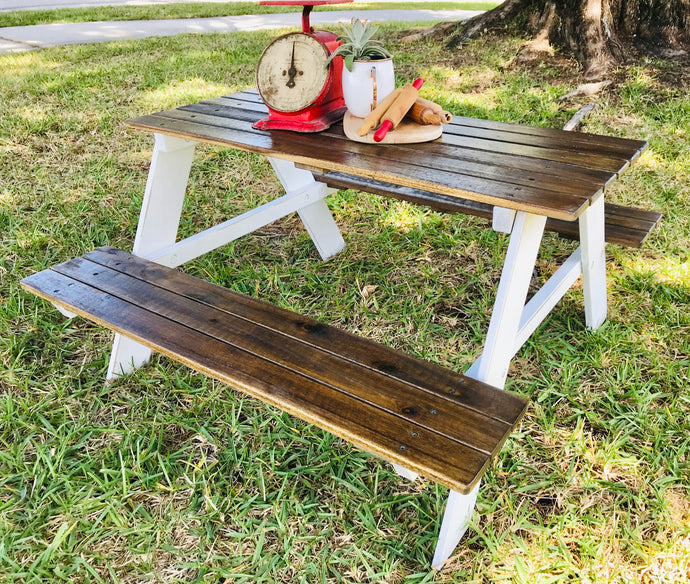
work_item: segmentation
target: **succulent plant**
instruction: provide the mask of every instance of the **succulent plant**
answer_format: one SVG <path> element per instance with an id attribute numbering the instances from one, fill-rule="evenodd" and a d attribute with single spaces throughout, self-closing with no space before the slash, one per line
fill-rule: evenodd
<path id="1" fill-rule="evenodd" d="M 338 56 L 342 56 L 346 67 L 349 71 L 353 71 L 353 64 L 355 60 L 368 60 L 383 59 L 392 57 L 391 53 L 383 47 L 383 43 L 373 38 L 379 28 L 366 21 L 362 21 L 354 17 L 350 27 L 346 28 L 344 35 L 340 37 L 343 42 L 330 56 L 330 61 Z"/>

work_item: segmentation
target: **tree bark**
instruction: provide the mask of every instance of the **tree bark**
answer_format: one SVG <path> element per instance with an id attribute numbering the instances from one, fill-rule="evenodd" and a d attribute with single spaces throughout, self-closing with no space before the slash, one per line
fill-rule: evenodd
<path id="1" fill-rule="evenodd" d="M 457 26 L 447 44 L 450 48 L 490 31 L 516 30 L 547 41 L 552 45 L 573 54 L 583 66 L 583 76 L 586 81 L 602 80 L 617 64 L 624 63 L 627 56 L 636 51 L 670 57 L 687 54 L 690 49 L 690 0 L 507 0 L 496 8 Z"/>

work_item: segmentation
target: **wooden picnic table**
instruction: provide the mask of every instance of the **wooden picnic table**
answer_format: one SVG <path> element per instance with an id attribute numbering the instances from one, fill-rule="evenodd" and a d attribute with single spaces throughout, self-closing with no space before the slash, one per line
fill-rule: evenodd
<path id="1" fill-rule="evenodd" d="M 255 91 L 246 91 L 129 120 L 132 127 L 155 134 L 155 146 L 132 255 L 105 248 L 25 279 L 24 287 L 50 300 L 67 313 L 74 311 L 116 330 L 108 377 L 126 374 L 149 360 L 151 347 L 333 432 L 393 463 L 399 474 L 411 478 L 421 471 L 451 488 L 433 564 L 445 562 L 467 527 L 483 472 L 524 411 L 525 401 L 502 391 L 512 357 L 581 275 L 587 326 L 597 328 L 606 319 L 605 229 L 612 225 L 614 242 L 639 245 L 658 218 L 657 214 L 604 204 L 605 190 L 647 146 L 645 142 L 455 116 L 439 140 L 417 144 L 378 145 L 349 141 L 339 123 L 316 134 L 256 130 L 251 126 L 268 112 Z M 166 269 L 180 265 L 296 211 L 324 260 L 343 250 L 345 243 L 324 199 L 335 190 L 326 186 L 357 188 L 446 210 L 493 216 L 493 227 L 511 234 L 482 355 L 463 376 L 397 353 L 321 324 Z M 176 238 L 195 146 L 203 142 L 266 155 L 285 190 L 285 195 L 181 241 Z M 579 239 L 579 246 L 553 276 L 525 303 L 545 227 Z"/>

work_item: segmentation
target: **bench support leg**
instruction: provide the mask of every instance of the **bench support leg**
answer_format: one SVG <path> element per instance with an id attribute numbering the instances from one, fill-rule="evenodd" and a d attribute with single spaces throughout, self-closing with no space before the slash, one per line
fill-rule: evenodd
<path id="1" fill-rule="evenodd" d="M 504 388 L 510 362 L 515 352 L 515 344 L 533 271 L 543 234 L 546 218 L 518 211 L 515 219 L 486 339 L 483 354 L 464 374 L 499 388 Z M 476 501 L 479 484 L 467 495 L 462 495 L 454 491 L 450 492 L 432 565 L 439 568 L 448 559 L 467 529 Z"/>
<path id="2" fill-rule="evenodd" d="M 480 357 L 465 374 L 476 379 L 500 388 L 504 388 L 510 362 L 515 353 L 515 344 L 530 283 L 545 225 L 546 217 L 518 212 L 516 217 L 499 284 L 483 352 Z"/>
<path id="3" fill-rule="evenodd" d="M 415 472 L 408 469 L 400 465 L 394 463 L 390 463 L 397 474 L 402 477 L 410 481 L 415 481 L 419 475 Z"/>
<path id="4" fill-rule="evenodd" d="M 467 530 L 475 505 L 479 488 L 479 482 L 470 493 L 464 495 L 452 490 L 450 491 L 432 562 L 432 566 L 437 569 L 441 569 L 442 565 L 446 562 Z"/>
<path id="5" fill-rule="evenodd" d="M 297 211 L 305 227 L 323 260 L 327 259 L 345 249 L 345 243 L 340 232 L 324 199 L 321 198 Z M 293 162 L 268 157 L 268 159 L 281 183 L 287 192 L 313 187 L 317 184 L 311 172 L 295 167 Z"/>
<path id="6" fill-rule="evenodd" d="M 607 315 L 606 269 L 604 229 L 605 230 L 604 197 L 600 196 L 581 216 L 579 220 L 581 247 L 582 280 L 583 288 L 586 323 L 589 328 L 596 329 L 603 324 Z"/>
<path id="7" fill-rule="evenodd" d="M 156 141 L 133 249 L 133 254 L 171 266 L 181 264 L 233 240 L 245 233 L 297 210 L 322 259 L 327 259 L 345 248 L 345 243 L 324 199 L 327 194 L 326 187 L 316 182 L 310 172 L 296 168 L 293 163 L 278 159 L 268 158 L 288 195 L 229 221 L 179 242 L 176 239 L 196 142 L 155 134 Z M 107 376 L 108 380 L 129 373 L 148 362 L 151 350 L 116 333 Z M 305 202 L 304 206 L 293 206 L 293 201 L 298 204 L 300 199 Z"/>
<path id="8" fill-rule="evenodd" d="M 544 311 L 548 312 L 582 271 L 586 319 L 589 328 L 598 328 L 606 318 L 606 295 L 604 223 L 604 200 L 601 196 L 579 219 L 581 246 L 541 291 L 537 293 L 525 310 L 525 302 L 546 222 L 545 217 L 520 212 L 516 215 L 482 356 L 467 370 L 466 375 L 500 388 L 504 387 L 511 359 L 537 325 L 532 319 L 540 322 Z M 451 490 L 433 562 L 435 568 L 446 561 L 466 530 L 476 499 L 478 486 L 468 495 L 461 495 Z M 500 208 L 494 218 L 501 219 Z"/>
<path id="9" fill-rule="evenodd" d="M 507 233 L 511 233 L 516 215 L 516 211 L 500 207 L 494 206 L 493 208 L 492 223 L 492 229 L 498 232 Z"/>
<path id="10" fill-rule="evenodd" d="M 194 142 L 164 135 L 156 134 L 153 154 L 133 249 L 134 255 L 145 256 L 175 242 L 195 146 Z M 120 375 L 127 374 L 148 362 L 152 351 L 133 340 L 116 333 L 106 379 L 111 380 Z"/>

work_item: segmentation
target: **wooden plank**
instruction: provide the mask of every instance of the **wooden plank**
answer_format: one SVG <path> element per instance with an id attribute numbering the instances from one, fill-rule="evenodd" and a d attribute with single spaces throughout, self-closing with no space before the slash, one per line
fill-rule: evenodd
<path id="1" fill-rule="evenodd" d="M 654 227 L 663 215 L 661 213 L 638 208 L 612 204 L 612 203 L 607 206 L 611 215 L 619 218 L 618 221 L 623 221 L 623 218 L 631 218 L 636 223 L 648 223 L 650 228 Z"/>
<path id="2" fill-rule="evenodd" d="M 601 170 L 617 174 L 623 171 L 629 164 L 629 160 L 622 158 L 615 158 L 567 149 L 567 142 L 561 141 L 561 148 L 549 148 L 525 145 L 513 142 L 459 135 L 444 131 L 443 142 L 447 144 L 495 152 L 547 161 L 562 162 L 587 168 Z"/>
<path id="3" fill-rule="evenodd" d="M 468 492 L 484 471 L 490 459 L 488 454 L 462 444 L 362 400 L 355 399 L 310 376 L 299 374 L 293 370 L 178 322 L 181 313 L 159 314 L 52 270 L 47 270 L 25 279 L 21 284 L 27 289 L 45 298 L 71 308 L 75 312 L 122 333 L 198 370 L 228 383 L 252 395 L 349 440 L 359 447 L 393 462 L 400 464 L 461 492 Z M 213 324 L 214 314 L 209 317 L 207 305 L 185 298 L 187 304 L 184 314 L 190 313 Z M 101 282 L 102 266 L 91 273 L 91 278 Z M 500 400 L 509 394 L 490 388 Z M 460 423 L 457 434 L 463 435 L 466 430 Z M 124 281 L 126 274 L 111 272 Z M 135 288 L 143 282 L 135 279 Z M 502 443 L 508 432 L 497 441 Z M 149 285 L 147 296 L 153 287 Z M 492 452 L 501 446 L 499 442 Z"/>
<path id="4" fill-rule="evenodd" d="M 251 102 L 259 103 L 263 104 L 263 100 L 259 95 L 257 90 L 254 88 L 245 90 L 230 95 L 229 97 L 237 97 L 246 101 Z"/>
<path id="5" fill-rule="evenodd" d="M 254 130 L 250 125 L 266 115 L 266 109 L 256 91 L 245 91 L 130 121 L 135 127 L 256 152 L 325 171 L 342 172 L 409 188 L 542 215 L 565 221 L 573 221 L 601 194 L 602 188 L 617 176 L 646 146 L 646 142 L 603 136 L 575 134 L 561 130 L 528 127 L 520 125 L 458 117 L 445 127 L 443 139 L 425 144 L 390 146 L 359 144 L 346 139 L 339 124 L 322 133 L 306 134 L 280 131 L 268 132 Z"/>
<path id="6" fill-rule="evenodd" d="M 449 448 L 452 443 L 432 433 L 420 432 L 418 426 L 400 421 L 372 407 L 355 403 L 313 381 L 173 322 L 151 314 L 135 305 L 129 304 L 52 271 L 39 279 L 30 276 L 25 283 L 26 289 L 50 301 L 72 307 L 77 314 L 132 338 L 156 351 L 304 420 L 327 430 L 366 451 L 416 470 L 451 488 L 466 490 L 465 480 L 474 481 L 472 474 L 482 474 L 489 457 L 478 451 L 460 446 Z M 63 292 L 69 287 L 72 295 L 57 298 L 50 288 Z"/>
<path id="7" fill-rule="evenodd" d="M 333 188 L 344 189 L 351 189 L 407 201 L 416 204 L 427 205 L 438 210 L 448 212 L 460 212 L 485 218 L 491 220 L 493 212 L 493 206 L 482 202 L 472 201 L 431 192 L 401 186 L 338 172 L 328 172 L 314 175 L 315 180 L 322 182 Z"/>
<path id="8" fill-rule="evenodd" d="M 412 165 L 443 170 L 450 170 L 482 178 L 495 179 L 528 186 L 534 186 L 559 193 L 582 195 L 592 197 L 608 182 L 628 164 L 626 160 L 576 153 L 572 157 L 562 150 L 552 149 L 538 149 L 505 143 L 496 143 L 492 140 L 473 140 L 456 136 L 446 126 L 441 140 L 421 144 L 374 146 L 367 150 L 353 147 L 355 143 L 347 139 L 340 124 L 316 136 L 309 134 L 291 134 L 292 139 L 313 142 L 312 148 L 321 148 L 323 142 L 329 139 L 339 139 L 338 149 L 375 156 L 383 160 L 396 160 Z M 177 109 L 189 113 L 189 120 L 224 127 L 236 127 L 232 121 L 241 120 L 253 123 L 266 114 L 256 109 L 245 109 L 241 101 L 220 98 L 190 105 Z M 223 118 L 228 121 L 201 118 L 198 113 Z M 258 108 L 258 104 L 252 104 L 252 108 Z M 162 116 L 171 112 L 160 112 Z"/>
<path id="9" fill-rule="evenodd" d="M 649 144 L 644 141 L 602 135 L 583 133 L 577 133 L 564 136 L 564 130 L 497 121 L 454 116 L 450 124 L 444 126 L 444 130 L 451 134 L 478 137 L 511 143 L 550 148 L 572 150 L 598 154 L 628 161 L 637 157 Z M 255 89 L 200 102 L 204 104 L 211 103 L 219 105 L 227 104 L 259 112 L 264 116 L 267 111 Z"/>
<path id="10" fill-rule="evenodd" d="M 487 204 L 450 197 L 439 194 L 393 185 L 340 173 L 329 172 L 324 174 L 315 174 L 315 179 L 335 188 L 360 190 L 428 206 L 444 212 L 460 212 L 488 219 L 492 218 L 493 207 Z M 637 208 L 621 206 L 606 202 L 605 207 L 606 230 L 605 235 L 607 242 L 637 248 L 641 246 L 662 217 L 660 213 Z M 579 239 L 579 231 L 577 222 L 548 219 L 546 225 L 547 230 L 553 231 L 566 238 Z"/>
<path id="11" fill-rule="evenodd" d="M 641 146 L 637 143 L 631 145 L 626 141 L 612 141 L 597 140 L 596 136 L 590 135 L 585 139 L 579 138 L 579 133 L 567 136 L 561 134 L 565 130 L 556 130 L 553 135 L 539 135 L 503 130 L 496 127 L 482 128 L 471 126 L 456 125 L 451 123 L 443 129 L 450 134 L 512 144 L 551 149 L 550 150 L 570 153 L 575 152 L 612 160 L 612 166 L 629 163 L 631 157 L 635 157 L 640 149 L 646 147 L 646 142 Z"/>
<path id="12" fill-rule="evenodd" d="M 611 203 L 605 203 L 605 239 L 607 243 L 613 243 L 639 249 L 661 219 L 663 214 L 642 209 L 622 206 Z M 546 228 L 556 232 L 560 235 L 574 239 L 579 239 L 579 231 L 576 224 L 572 222 L 565 222 L 553 219 L 548 219 Z"/>
<path id="13" fill-rule="evenodd" d="M 341 354 L 341 347 L 348 347 L 348 358 L 358 364 L 417 387 L 452 402 L 488 415 L 498 420 L 511 423 L 522 404 L 522 400 L 510 394 L 495 402 L 495 390 L 482 383 L 429 362 L 406 355 L 359 336 L 351 334 L 307 317 L 228 290 L 199 279 L 193 279 L 175 270 L 165 271 L 167 289 L 213 307 L 229 311 L 241 318 L 262 323 L 291 338 L 298 339 L 335 355 Z M 140 279 L 157 277 L 163 268 L 111 247 L 102 247 L 83 256 L 90 260 Z M 429 385 L 431 378 L 435 383 Z"/>
<path id="14" fill-rule="evenodd" d="M 454 116 L 452 124 L 458 126 L 465 126 L 473 128 L 493 129 L 542 138 L 563 138 L 562 134 L 565 130 L 558 128 L 549 128 L 475 118 L 459 116 Z M 648 147 L 648 142 L 642 140 L 630 139 L 604 135 L 579 132 L 571 136 L 569 142 L 576 144 L 594 144 L 634 158 Z"/>
<path id="15" fill-rule="evenodd" d="M 268 113 L 268 109 L 262 101 L 248 101 L 244 99 L 241 94 L 233 94 L 201 101 L 197 104 L 191 104 L 184 106 L 185 108 L 203 104 L 218 107 L 220 112 L 226 109 L 240 109 L 260 114 L 260 118 L 265 117 Z"/>
<path id="16" fill-rule="evenodd" d="M 646 142 L 621 139 L 612 137 L 581 134 L 567 134 L 562 130 L 553 130 L 543 135 L 520 132 L 521 125 L 496 123 L 496 127 L 478 127 L 460 125 L 452 122 L 444 127 L 443 147 L 461 146 L 463 150 L 474 148 L 492 153 L 503 152 L 510 154 L 548 160 L 561 163 L 573 154 L 575 158 L 567 160 L 584 168 L 603 169 L 609 173 L 622 171 L 630 161 L 631 157 L 635 157 L 647 146 Z M 250 102 L 238 99 L 234 95 L 205 101 L 180 108 L 185 109 L 207 108 L 207 112 L 229 117 L 240 115 L 237 110 L 243 110 L 264 117 L 266 110 L 261 102 Z M 458 141 L 456 137 L 479 138 L 479 141 L 464 140 Z M 525 146 L 525 149 L 512 149 L 507 145 Z M 338 125 L 327 132 L 331 133 L 342 126 Z M 559 176 L 563 174 L 562 167 Z"/>
<path id="17" fill-rule="evenodd" d="M 449 127 L 465 126 L 471 128 L 481 128 L 528 136 L 559 139 L 563 140 L 563 129 L 513 123 L 454 115 Z M 648 147 L 648 142 L 642 140 L 630 139 L 612 136 L 579 132 L 568 136 L 568 144 L 590 146 L 595 145 L 607 152 L 617 152 L 625 157 L 634 159 Z M 263 102 L 255 89 L 251 89 L 225 96 L 219 99 L 232 98 L 240 100 L 248 107 L 263 106 Z M 512 140 L 521 140 L 518 136 Z"/>
<path id="18" fill-rule="evenodd" d="M 92 286 L 98 286 L 99 290 L 227 343 L 303 375 L 313 378 L 354 399 L 368 403 L 421 426 L 424 430 L 437 432 L 449 439 L 489 454 L 507 430 L 506 423 L 488 417 L 474 410 L 469 410 L 440 396 L 436 396 L 355 363 L 336 353 L 323 351 L 311 344 L 290 337 L 274 330 L 268 325 L 239 317 L 231 311 L 224 311 L 166 289 L 166 274 L 157 277 L 154 285 L 81 258 L 53 268 L 57 272 Z M 462 436 L 457 436 L 457 427 L 465 428 Z M 339 349 L 347 355 L 348 347 L 344 345 Z"/>

